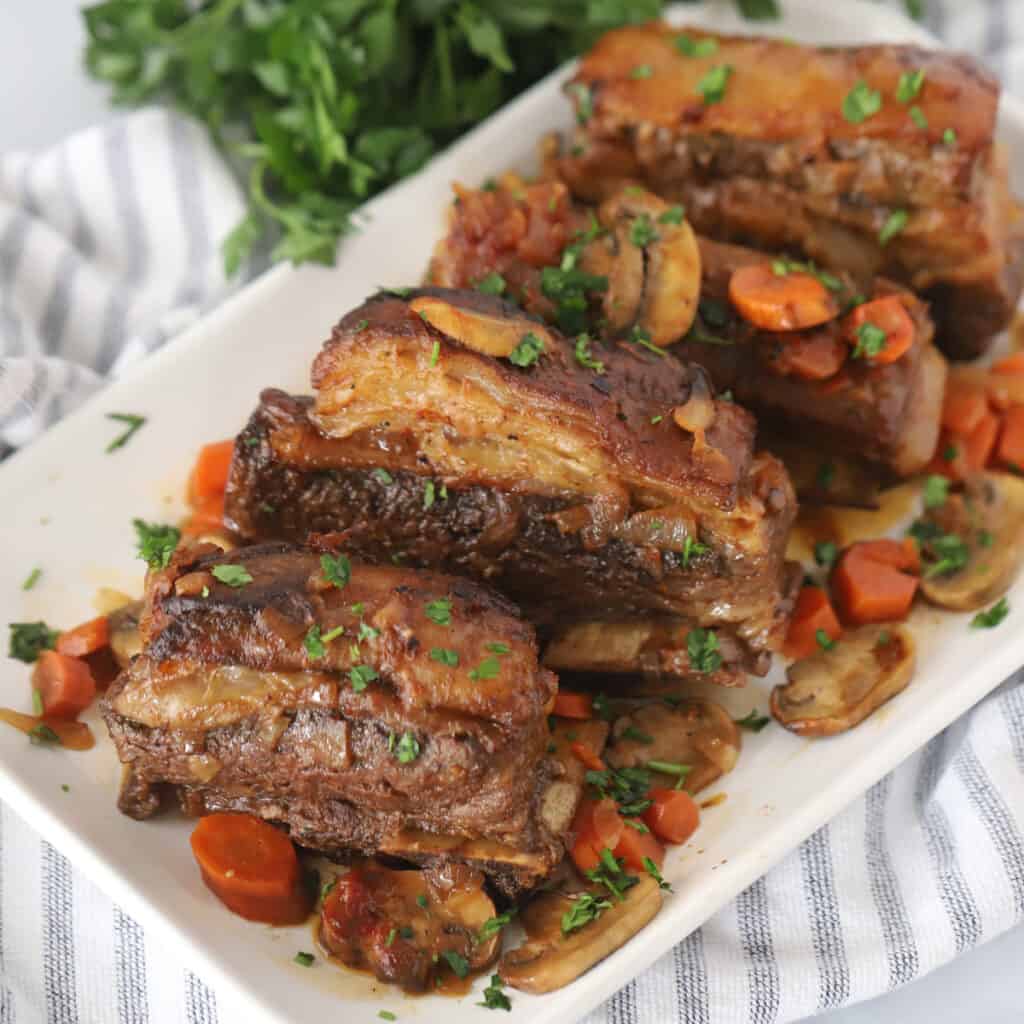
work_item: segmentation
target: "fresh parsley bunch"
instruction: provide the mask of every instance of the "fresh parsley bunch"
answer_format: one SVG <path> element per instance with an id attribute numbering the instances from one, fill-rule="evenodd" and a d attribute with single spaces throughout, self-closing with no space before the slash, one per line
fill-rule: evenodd
<path id="1" fill-rule="evenodd" d="M 663 0 L 366 0 L 106 0 L 85 9 L 88 71 L 111 85 L 115 102 L 131 105 L 166 97 L 204 122 L 222 147 L 248 164 L 249 213 L 224 242 L 225 268 L 233 274 L 271 225 L 280 233 L 273 258 L 332 263 L 338 238 L 351 228 L 351 212 L 369 197 L 422 166 L 430 156 L 610 28 L 659 17 Z"/>

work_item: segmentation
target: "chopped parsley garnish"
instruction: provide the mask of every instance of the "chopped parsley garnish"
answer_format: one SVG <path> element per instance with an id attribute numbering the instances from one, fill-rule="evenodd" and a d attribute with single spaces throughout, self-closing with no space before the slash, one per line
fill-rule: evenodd
<path id="1" fill-rule="evenodd" d="M 696 540 L 689 535 L 684 539 L 682 552 L 678 553 L 678 558 L 683 568 L 689 567 L 691 560 L 705 553 L 709 550 L 708 546 Z"/>
<path id="2" fill-rule="evenodd" d="M 567 334 L 577 334 L 585 329 L 588 303 L 588 291 L 604 291 L 608 286 L 608 280 L 605 276 L 589 274 L 576 267 L 585 245 L 601 234 L 602 230 L 594 217 L 591 224 L 575 242 L 565 248 L 559 267 L 544 267 L 541 272 L 541 289 L 544 295 L 555 303 L 557 324 Z"/>
<path id="3" fill-rule="evenodd" d="M 645 213 L 636 217 L 630 225 L 629 234 L 630 241 L 638 247 L 644 247 L 658 240 L 659 236 L 649 216 Z"/>
<path id="4" fill-rule="evenodd" d="M 398 934 L 398 928 L 392 927 L 389 931 L 387 936 L 385 940 L 385 946 L 390 947 L 393 943 Z"/>
<path id="5" fill-rule="evenodd" d="M 320 562 L 323 578 L 329 583 L 340 589 L 347 585 L 351 578 L 351 564 L 349 558 L 343 554 L 335 556 L 329 554 L 325 554 L 320 557 Z"/>
<path id="6" fill-rule="evenodd" d="M 882 105 L 882 97 L 880 92 L 870 88 L 864 80 L 859 80 L 847 94 L 843 101 L 842 112 L 847 121 L 854 124 L 859 124 L 878 113 Z"/>
<path id="7" fill-rule="evenodd" d="M 691 667 L 696 671 L 704 673 L 711 673 L 716 671 L 722 666 L 722 659 L 719 649 L 718 638 L 713 631 L 701 628 L 697 628 L 687 633 L 687 649 Z"/>
<path id="8" fill-rule="evenodd" d="M 955 146 L 957 142 L 957 134 L 953 128 L 946 128 L 942 137 L 944 144 L 951 147 Z"/>
<path id="9" fill-rule="evenodd" d="M 816 642 L 823 651 L 828 651 L 834 649 L 837 645 L 837 641 L 831 638 L 827 632 L 821 628 L 817 628 L 815 635 Z"/>
<path id="10" fill-rule="evenodd" d="M 176 527 L 164 524 L 149 523 L 137 518 L 132 521 L 136 532 L 138 556 L 144 560 L 150 568 L 166 568 L 181 536 L 180 532 Z"/>
<path id="11" fill-rule="evenodd" d="M 589 770 L 585 773 L 585 782 L 596 789 L 602 797 L 610 797 L 616 801 L 622 814 L 626 816 L 641 815 L 651 804 L 651 800 L 646 797 L 651 785 L 650 773 L 645 769 L 637 767 L 607 768 L 601 771 Z"/>
<path id="12" fill-rule="evenodd" d="M 647 834 L 651 831 L 643 822 L 638 819 L 632 818 L 624 818 L 623 821 L 625 825 L 642 834 Z"/>
<path id="13" fill-rule="evenodd" d="M 511 1002 L 502 989 L 503 983 L 499 974 L 492 974 L 490 983 L 484 990 L 484 1001 L 475 1005 L 490 1009 L 502 1009 L 511 1012 Z"/>
<path id="14" fill-rule="evenodd" d="M 472 669 L 469 673 L 469 677 L 473 682 L 496 678 L 500 672 L 500 663 L 496 657 L 491 656 L 482 660 L 476 668 Z"/>
<path id="15" fill-rule="evenodd" d="M 380 1010 L 378 1013 L 378 1017 L 383 1020 L 390 1021 L 395 1021 L 399 1018 L 393 1012 L 386 1010 Z"/>
<path id="16" fill-rule="evenodd" d="M 664 880 L 656 864 L 650 857 L 644 856 L 642 862 L 645 870 L 657 883 L 660 889 L 670 892 L 672 892 L 672 886 Z"/>
<path id="17" fill-rule="evenodd" d="M 683 56 L 698 58 L 710 56 L 716 53 L 719 48 L 718 40 L 709 38 L 701 39 L 694 39 L 684 34 L 680 34 L 674 37 L 673 41 L 676 48 Z"/>
<path id="18" fill-rule="evenodd" d="M 952 574 L 961 570 L 967 565 L 969 558 L 969 550 L 962 538 L 953 534 L 943 534 L 929 539 L 924 549 L 929 561 L 923 573 L 924 578 L 930 578 Z"/>
<path id="19" fill-rule="evenodd" d="M 425 613 L 428 619 L 437 624 L 443 626 L 449 626 L 451 623 L 451 613 L 452 603 L 450 598 L 442 598 L 428 602 L 425 607 Z"/>
<path id="20" fill-rule="evenodd" d="M 479 943 L 486 941 L 501 931 L 504 927 L 508 925 L 517 912 L 517 908 L 513 907 L 511 909 L 488 919 L 481 927 L 478 933 L 476 941 Z"/>
<path id="21" fill-rule="evenodd" d="M 509 646 L 501 642 L 488 642 L 485 646 L 488 651 L 499 656 L 503 656 L 509 654 L 511 650 Z"/>
<path id="22" fill-rule="evenodd" d="M 376 468 L 371 471 L 371 476 L 384 485 L 389 485 L 393 482 L 393 478 L 389 472 L 382 468 Z"/>
<path id="23" fill-rule="evenodd" d="M 585 368 L 594 370 L 599 375 L 604 374 L 605 370 L 604 363 L 593 358 L 591 348 L 591 339 L 587 333 L 582 333 L 576 339 L 574 349 L 574 353 L 576 361 Z"/>
<path id="24" fill-rule="evenodd" d="M 533 332 L 526 332 L 508 357 L 509 361 L 514 365 L 524 368 L 530 367 L 536 363 L 545 349 L 543 341 Z"/>
<path id="25" fill-rule="evenodd" d="M 656 425 L 661 422 L 665 418 L 661 415 L 656 415 L 651 418 L 650 422 L 652 425 Z"/>
<path id="26" fill-rule="evenodd" d="M 941 454 L 943 461 L 952 462 L 958 457 L 959 451 L 959 447 L 955 444 L 950 443 L 944 448 Z"/>
<path id="27" fill-rule="evenodd" d="M 42 621 L 26 623 L 11 623 L 9 627 L 10 631 L 8 656 L 29 663 L 36 661 L 41 651 L 54 648 L 60 631 L 52 630 Z"/>
<path id="28" fill-rule="evenodd" d="M 38 717 L 42 717 L 45 712 L 44 704 L 41 692 L 37 688 L 32 688 L 32 698 L 33 714 Z"/>
<path id="29" fill-rule="evenodd" d="M 358 693 L 363 692 L 369 684 L 378 678 L 378 673 L 370 666 L 365 664 L 361 664 L 352 667 L 349 672 L 349 677 L 353 690 Z"/>
<path id="30" fill-rule="evenodd" d="M 621 738 L 629 739 L 647 745 L 653 743 L 653 738 L 648 734 L 643 732 L 635 726 L 630 723 L 620 734 Z"/>
<path id="31" fill-rule="evenodd" d="M 642 64 L 636 66 L 631 69 L 630 76 L 633 79 L 638 80 L 651 78 L 653 74 L 653 70 L 650 64 Z"/>
<path id="32" fill-rule="evenodd" d="M 645 767 L 650 771 L 677 776 L 676 788 L 681 790 L 686 778 L 692 770 L 692 766 L 679 763 L 669 762 L 658 760 L 646 761 Z"/>
<path id="33" fill-rule="evenodd" d="M 993 605 L 989 609 L 978 612 L 971 620 L 970 627 L 988 629 L 996 627 L 1005 619 L 1009 612 L 1009 605 L 1006 597 L 1002 597 Z"/>
<path id="34" fill-rule="evenodd" d="M 465 978 L 469 970 L 469 963 L 463 956 L 452 950 L 444 950 L 441 955 L 458 978 Z"/>
<path id="35" fill-rule="evenodd" d="M 42 569 L 36 566 L 22 584 L 21 591 L 31 591 L 40 578 L 42 574 Z"/>
<path id="36" fill-rule="evenodd" d="M 879 243 L 883 246 L 887 245 L 894 237 L 903 231 L 907 224 L 909 217 L 907 211 L 902 209 L 892 211 L 879 233 Z"/>
<path id="37" fill-rule="evenodd" d="M 304 647 L 310 659 L 319 659 L 324 657 L 326 653 L 326 645 L 344 633 L 344 626 L 339 626 L 322 635 L 320 625 L 313 624 L 304 638 Z"/>
<path id="38" fill-rule="evenodd" d="M 105 418 L 126 424 L 126 430 L 110 442 L 105 450 L 106 453 L 110 453 L 125 446 L 134 435 L 147 421 L 145 417 L 131 414 L 117 413 L 109 413 Z"/>
<path id="39" fill-rule="evenodd" d="M 685 216 L 685 211 L 683 206 L 679 205 L 672 205 L 657 218 L 658 223 L 676 225 L 681 224 Z"/>
<path id="40" fill-rule="evenodd" d="M 49 726 L 44 723 L 40 723 L 31 729 L 28 733 L 30 742 L 35 745 L 61 745 L 61 741 L 59 735 Z"/>
<path id="41" fill-rule="evenodd" d="M 204 585 L 201 591 L 200 597 L 204 598 L 208 598 L 210 594 L 209 586 Z"/>
<path id="42" fill-rule="evenodd" d="M 632 328 L 629 338 L 630 341 L 661 357 L 665 357 L 665 352 L 651 341 L 650 334 L 646 331 L 637 325 Z"/>
<path id="43" fill-rule="evenodd" d="M 586 123 L 593 114 L 593 99 L 591 91 L 587 84 L 580 82 L 571 82 L 567 88 L 567 92 L 576 99 L 576 114 L 578 123 L 582 125 Z"/>
<path id="44" fill-rule="evenodd" d="M 62 784 L 61 787 L 62 792 L 66 793 L 70 792 L 70 786 L 67 784 Z"/>
<path id="45" fill-rule="evenodd" d="M 726 64 L 713 66 L 701 79 L 697 86 L 697 91 L 701 96 L 705 105 L 721 102 L 724 97 L 729 79 L 733 71 L 733 66 Z"/>
<path id="46" fill-rule="evenodd" d="M 351 605 L 350 608 L 351 613 L 356 616 L 360 616 L 364 613 L 365 607 L 364 602 L 358 602 Z"/>
<path id="47" fill-rule="evenodd" d="M 818 469 L 816 477 L 817 486 L 823 490 L 827 490 L 831 485 L 834 480 L 836 473 L 836 465 L 829 461 L 821 464 Z"/>
<path id="48" fill-rule="evenodd" d="M 428 900 L 426 895 L 421 893 L 416 898 L 416 902 L 421 908 L 426 909 L 428 905 Z"/>
<path id="49" fill-rule="evenodd" d="M 772 272 L 776 276 L 785 276 L 791 273 L 799 273 L 812 276 L 830 291 L 842 291 L 844 287 L 842 280 L 829 272 L 821 270 L 813 261 L 798 261 L 785 258 L 778 258 L 771 261 Z M 707 318 L 704 308 L 704 302 L 709 300 L 702 300 L 701 307 L 702 314 Z M 727 320 L 716 326 L 724 326 Z"/>
<path id="50" fill-rule="evenodd" d="M 925 70 L 920 68 L 913 71 L 903 72 L 900 77 L 897 86 L 896 97 L 899 102 L 906 104 L 911 102 L 918 97 L 924 84 L 925 76 Z"/>
<path id="51" fill-rule="evenodd" d="M 569 934 L 574 931 L 597 919 L 605 910 L 610 909 L 611 904 L 608 900 L 596 897 L 592 893 L 584 892 L 571 897 L 572 905 L 563 915 L 561 921 L 561 929 L 563 934 Z"/>
<path id="52" fill-rule="evenodd" d="M 822 567 L 828 569 L 834 564 L 838 556 L 838 547 L 833 541 L 821 541 L 814 544 L 814 557 L 817 564 Z"/>
<path id="53" fill-rule="evenodd" d="M 919 106 L 914 105 L 908 110 L 908 115 L 915 125 L 923 131 L 928 129 L 928 119 Z"/>
<path id="54" fill-rule="evenodd" d="M 948 498 L 950 482 L 946 477 L 939 475 L 929 475 L 925 481 L 923 491 L 923 501 L 925 509 L 933 509 L 943 506 Z"/>
<path id="55" fill-rule="evenodd" d="M 459 664 L 459 656 L 457 652 L 453 650 L 439 647 L 435 647 L 430 650 L 429 655 L 430 659 L 450 667 L 457 667 Z"/>
<path id="56" fill-rule="evenodd" d="M 253 578 L 244 566 L 232 564 L 221 564 L 213 567 L 210 573 L 218 580 L 233 588 L 240 588 L 252 582 Z"/>
<path id="57" fill-rule="evenodd" d="M 423 507 L 425 511 L 432 507 L 435 502 L 435 483 L 431 480 L 427 480 L 424 485 L 424 490 Z"/>
<path id="58" fill-rule="evenodd" d="M 592 698 L 592 707 L 594 715 L 598 718 L 605 721 L 610 721 L 616 716 L 610 705 L 609 698 L 603 692 L 599 692 Z"/>
<path id="59" fill-rule="evenodd" d="M 886 345 L 887 335 L 883 329 L 870 322 L 864 322 L 857 328 L 856 335 L 857 339 L 852 354 L 853 358 L 867 359 L 875 357 L 882 352 Z"/>
<path id="60" fill-rule="evenodd" d="M 306 952 L 298 952 L 295 956 L 293 962 L 299 965 L 307 968 L 312 966 L 315 960 L 315 958 L 313 954 Z"/>
<path id="61" fill-rule="evenodd" d="M 357 637 L 359 643 L 370 640 L 376 639 L 380 635 L 380 631 L 364 622 L 360 622 Z"/>
<path id="62" fill-rule="evenodd" d="M 408 732 L 404 732 L 395 746 L 394 752 L 396 757 L 399 762 L 405 764 L 410 763 L 419 757 L 421 750 L 420 745 L 414 735 Z"/>
<path id="63" fill-rule="evenodd" d="M 492 271 L 478 281 L 475 286 L 476 290 L 484 294 L 499 296 L 505 292 L 506 288 L 506 282 L 502 275 L 496 271 Z"/>
<path id="64" fill-rule="evenodd" d="M 637 879 L 633 876 L 625 874 L 622 868 L 624 862 L 618 859 L 613 854 L 606 846 L 599 854 L 600 863 L 594 868 L 585 871 L 586 877 L 591 881 L 606 888 L 616 902 L 622 902 L 624 892 L 637 883 Z"/>
<path id="65" fill-rule="evenodd" d="M 741 719 L 734 719 L 735 724 L 740 727 L 756 733 L 760 732 L 768 725 L 771 720 L 769 716 L 762 715 L 758 715 L 755 708 L 749 713 Z"/>
<path id="66" fill-rule="evenodd" d="M 982 548 L 990 548 L 994 542 L 994 536 L 989 530 L 980 530 L 977 534 L 977 542 Z"/>
<path id="67" fill-rule="evenodd" d="M 440 351 L 440 344 L 439 340 L 434 340 L 432 348 L 429 363 L 430 366 L 436 366 L 438 362 Z"/>

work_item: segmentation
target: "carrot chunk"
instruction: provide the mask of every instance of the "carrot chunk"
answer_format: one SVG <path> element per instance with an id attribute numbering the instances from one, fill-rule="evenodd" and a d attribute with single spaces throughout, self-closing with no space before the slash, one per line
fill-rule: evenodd
<path id="1" fill-rule="evenodd" d="M 556 695 L 554 705 L 553 714 L 560 717 L 575 719 L 589 719 L 593 717 L 592 697 L 588 694 L 565 691 L 561 691 Z"/>
<path id="2" fill-rule="evenodd" d="M 625 825 L 614 800 L 607 798 L 596 800 L 590 797 L 584 797 L 577 810 L 572 826 L 576 839 L 570 855 L 580 871 L 592 870 L 600 861 L 600 851 L 605 848 L 613 850 L 617 847 Z"/>
<path id="3" fill-rule="evenodd" d="M 732 303 L 743 318 L 759 328 L 772 331 L 795 331 L 817 326 L 833 319 L 839 314 L 838 302 L 819 279 L 810 274 L 799 272 L 776 273 L 771 263 L 740 267 L 732 273 L 729 284 L 729 295 Z"/>
<path id="4" fill-rule="evenodd" d="M 902 569 L 919 569 L 919 556 L 902 542 L 879 540 L 856 543 L 844 552 L 837 563 L 831 579 L 833 593 L 843 622 L 853 626 L 904 619 L 909 611 L 920 580 Z"/>
<path id="5" fill-rule="evenodd" d="M 992 373 L 1000 375 L 1019 375 L 1024 374 L 1024 351 L 1019 351 L 994 363 L 991 368 Z"/>
<path id="6" fill-rule="evenodd" d="M 968 473 L 978 472 L 987 466 L 995 449 L 1000 427 L 1000 419 L 993 413 L 987 410 L 985 414 L 973 430 L 963 439 L 964 459 Z"/>
<path id="7" fill-rule="evenodd" d="M 618 843 L 612 850 L 615 857 L 623 859 L 626 867 L 638 871 L 645 871 L 644 857 L 649 858 L 660 869 L 664 863 L 665 851 L 664 846 L 649 832 L 641 832 L 628 826 L 623 828 Z"/>
<path id="8" fill-rule="evenodd" d="M 307 917 L 311 907 L 311 899 L 303 890 L 298 860 L 294 847 L 287 835 L 260 819 L 248 814 L 217 813 L 202 818 L 191 835 L 191 847 L 204 881 L 214 894 L 233 912 L 249 920 L 279 925 L 300 923 Z"/>
<path id="9" fill-rule="evenodd" d="M 685 842 L 695 831 L 699 824 L 700 814 L 698 806 L 689 793 L 682 790 L 662 788 L 652 788 L 647 795 L 652 802 L 643 815 L 643 820 L 657 837 L 662 841 L 677 844 Z"/>
<path id="10" fill-rule="evenodd" d="M 988 399 L 984 389 L 960 383 L 955 384 L 951 382 L 947 389 L 944 397 L 941 421 L 943 427 L 961 435 L 969 435 L 980 423 L 988 411 Z"/>
<path id="11" fill-rule="evenodd" d="M 1020 470 L 1024 470 L 1024 406 L 1012 406 L 1005 414 L 1001 433 L 996 454 L 997 460 L 1004 465 Z"/>
<path id="12" fill-rule="evenodd" d="M 60 634 L 56 644 L 57 652 L 68 656 L 80 658 L 98 651 L 109 645 L 109 624 L 107 616 L 101 616 Z"/>
<path id="13" fill-rule="evenodd" d="M 867 324 L 884 331 L 885 338 L 877 352 L 863 352 L 863 359 L 874 365 L 881 365 L 895 362 L 905 354 L 913 344 L 915 333 L 914 322 L 898 295 L 893 295 L 860 304 L 848 315 L 844 324 L 845 333 L 856 354 L 858 342 L 866 342 L 862 330 Z"/>
<path id="14" fill-rule="evenodd" d="M 821 630 L 832 640 L 838 639 L 841 634 L 841 626 L 826 592 L 821 587 L 805 586 L 800 590 L 790 622 L 783 649 L 785 655 L 795 660 L 808 657 L 819 649 L 818 635 Z"/>
<path id="15" fill-rule="evenodd" d="M 32 674 L 32 685 L 41 697 L 44 716 L 60 719 L 73 719 L 91 703 L 96 694 L 96 685 L 88 666 L 84 661 L 53 650 L 45 650 L 40 653 Z"/>
<path id="16" fill-rule="evenodd" d="M 806 380 L 824 380 L 834 377 L 842 367 L 849 352 L 847 345 L 834 331 L 817 330 L 808 332 L 772 335 L 764 339 L 766 345 L 771 345 L 767 361 L 772 371 L 781 376 L 794 375 Z"/>
<path id="17" fill-rule="evenodd" d="M 190 478 L 190 496 L 193 503 L 197 503 L 209 497 L 223 494 L 226 488 L 234 446 L 233 439 L 204 445 L 200 450 Z"/>
<path id="18" fill-rule="evenodd" d="M 571 744 L 570 749 L 576 758 L 588 769 L 596 771 L 601 771 L 605 770 L 605 765 L 601 758 L 584 743 L 577 741 Z"/>
<path id="19" fill-rule="evenodd" d="M 198 501 L 193 508 L 192 514 L 183 527 L 183 533 L 188 536 L 196 536 L 206 533 L 217 531 L 223 528 L 225 498 L 223 494 L 212 495 Z"/>

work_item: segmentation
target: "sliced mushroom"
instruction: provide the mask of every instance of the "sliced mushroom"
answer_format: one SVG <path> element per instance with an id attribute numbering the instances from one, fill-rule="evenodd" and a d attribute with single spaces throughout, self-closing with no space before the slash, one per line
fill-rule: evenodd
<path id="1" fill-rule="evenodd" d="M 520 990 L 536 994 L 550 992 L 565 986 L 623 945 L 653 919 L 662 905 L 662 891 L 653 879 L 644 875 L 625 893 L 621 902 L 614 902 L 595 919 L 566 935 L 562 929 L 563 917 L 581 895 L 553 892 L 543 894 L 529 904 L 520 916 L 528 937 L 523 944 L 505 954 L 499 965 L 498 972 L 505 983 Z M 604 899 L 600 893 L 592 893 L 597 899 Z"/>
<path id="2" fill-rule="evenodd" d="M 909 631 L 902 626 L 870 625 L 847 632 L 833 647 L 796 662 L 787 671 L 788 683 L 774 688 L 771 698 L 771 712 L 774 718 L 787 729 L 800 735 L 812 737 L 830 736 L 852 728 L 905 688 L 911 680 L 915 665 L 915 643 Z"/>
<path id="3" fill-rule="evenodd" d="M 543 343 L 549 351 L 555 347 L 550 334 L 543 325 L 526 317 L 497 317 L 461 307 L 433 296 L 419 296 L 409 303 L 410 310 L 441 332 L 453 338 L 466 347 L 491 357 L 506 358 L 516 349 L 525 335 L 531 333 Z"/>
<path id="4" fill-rule="evenodd" d="M 140 653 L 142 644 L 139 629 L 139 623 L 143 602 L 134 601 L 119 608 L 109 615 L 110 647 L 117 664 L 123 669 L 127 666 L 133 656 Z"/>
<path id="5" fill-rule="evenodd" d="M 691 698 L 674 707 L 661 703 L 647 705 L 619 718 L 614 724 L 612 743 L 606 753 L 606 761 L 614 767 L 649 767 L 652 761 L 686 766 L 690 769 L 685 778 L 684 787 L 691 795 L 701 791 L 735 766 L 741 746 L 740 732 L 730 715 L 716 702 Z M 657 785 L 674 785 L 679 777 L 654 771 Z"/>
<path id="6" fill-rule="evenodd" d="M 592 242 L 584 254 L 584 266 L 591 272 L 604 274 L 608 279 L 608 288 L 604 296 L 604 315 L 613 329 L 620 332 L 634 325 L 645 331 L 653 343 L 663 347 L 678 341 L 690 328 L 696 315 L 701 285 L 701 259 L 696 237 L 686 220 L 662 219 L 671 210 L 669 204 L 650 193 L 635 189 L 625 189 L 603 202 L 599 210 L 599 220 L 610 234 Z M 647 220 L 647 236 L 638 245 L 636 226 L 641 219 Z"/>
<path id="7" fill-rule="evenodd" d="M 969 480 L 963 493 L 951 494 L 940 507 L 926 512 L 924 520 L 933 524 L 942 534 L 959 537 L 966 549 L 966 563 L 954 572 L 929 574 L 927 560 L 921 586 L 922 594 L 933 604 L 956 611 L 970 611 L 984 607 L 1004 594 L 1015 578 L 1024 559 L 1024 480 L 1004 473 L 987 472 Z M 924 542 L 926 555 L 929 541 Z M 939 568 L 933 560 L 932 567 Z"/>

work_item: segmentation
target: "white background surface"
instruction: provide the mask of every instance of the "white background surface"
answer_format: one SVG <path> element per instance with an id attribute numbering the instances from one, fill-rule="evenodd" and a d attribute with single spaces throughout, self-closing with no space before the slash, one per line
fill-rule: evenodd
<path id="1" fill-rule="evenodd" d="M 76 129 L 112 116 L 102 89 L 90 82 L 79 66 L 83 40 L 76 0 L 0 0 L 0 148 L 5 151 L 43 146 Z M 1014 931 L 911 986 L 877 1000 L 815 1019 L 826 1024 L 901 1024 L 916 1019 L 935 1024 L 962 1024 L 967 1021 L 989 1024 L 1024 1020 L 1024 984 L 1021 979 L 1024 956 L 1024 927 Z"/>

